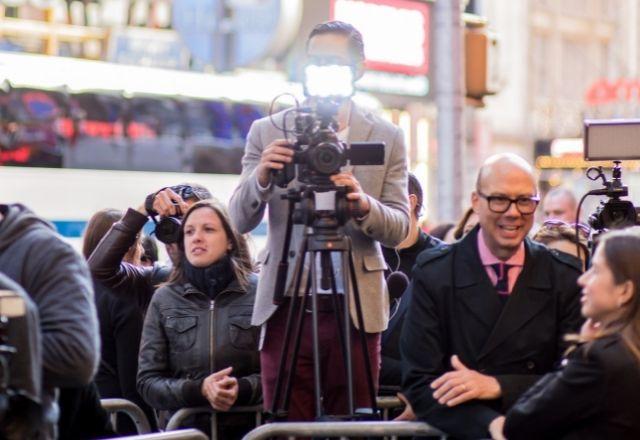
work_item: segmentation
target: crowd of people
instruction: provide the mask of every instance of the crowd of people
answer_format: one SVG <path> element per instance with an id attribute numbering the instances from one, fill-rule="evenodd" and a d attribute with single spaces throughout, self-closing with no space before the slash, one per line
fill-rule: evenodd
<path id="1" fill-rule="evenodd" d="M 350 396 L 356 407 L 370 407 L 369 373 L 376 393 L 398 395 L 405 405 L 395 420 L 422 420 L 455 438 L 532 439 L 640 438 L 640 261 L 640 229 L 634 227 L 604 234 L 592 256 L 575 213 L 575 199 L 565 188 L 550 192 L 542 202 L 545 220 L 532 235 L 540 198 L 534 170 L 526 160 L 514 154 L 491 155 L 480 167 L 469 208 L 457 224 L 425 232 L 418 221 L 426 210 L 421 185 L 409 172 L 401 130 L 346 100 L 337 112 L 337 137 L 344 141 L 384 141 L 384 165 L 347 167 L 328 177 L 336 187 L 345 187 L 353 215 L 340 230 L 350 239 L 353 269 L 362 301 L 356 305 L 350 284 L 339 282 L 331 289 L 316 279 L 319 346 L 313 347 L 313 320 L 304 320 L 296 365 L 283 370 L 286 321 L 291 316 L 308 313 L 294 297 L 308 295 L 311 276 L 302 282 L 294 276 L 307 227 L 299 224 L 292 226 L 282 301 L 273 300 L 283 243 L 287 243 L 287 201 L 280 196 L 288 190 L 274 185 L 273 175 L 293 160 L 290 143 L 277 128 L 287 116 L 283 112 L 255 122 L 249 132 L 239 185 L 226 206 L 208 189 L 194 183 L 157 189 L 136 207 L 102 210 L 93 216 L 84 235 L 83 257 L 61 240 L 50 225 L 21 204 L 0 204 L 0 287 L 13 292 L 25 302 L 25 316 L 10 327 L 8 342 L 21 347 L 11 363 L 6 417 L 0 421 L 1 436 L 8 438 L 95 438 L 131 434 L 136 428 L 124 417 L 112 426 L 98 399 L 117 396 L 138 404 L 156 430 L 180 408 L 208 406 L 217 413 L 218 438 L 237 439 L 254 427 L 253 415 L 231 411 L 238 407 L 260 405 L 267 414 L 273 411 L 279 373 L 293 377 L 288 412 L 278 420 L 313 421 L 318 413 L 348 416 Z M 363 72 L 364 48 L 359 31 L 344 22 L 318 24 L 309 37 L 306 48 L 311 59 L 351 66 L 356 78 Z M 151 215 L 175 219 L 176 235 L 165 244 L 171 262 L 159 263 L 153 240 L 140 234 Z M 259 224 L 266 211 L 268 215 L 267 248 L 258 256 L 251 255 L 245 236 Z M 392 272 L 403 272 L 410 281 L 406 290 L 390 297 L 386 282 Z M 344 314 L 351 316 L 350 334 L 345 335 L 353 349 L 349 363 L 339 342 Z M 209 414 L 195 414 L 184 425 L 210 432 Z M 332 253 L 329 259 L 337 282 L 346 277 Z M 316 406 L 314 378 L 320 374 L 322 411 Z M 348 394 L 347 363 L 353 372 L 353 397 Z M 314 260 L 299 269 L 313 272 Z"/>

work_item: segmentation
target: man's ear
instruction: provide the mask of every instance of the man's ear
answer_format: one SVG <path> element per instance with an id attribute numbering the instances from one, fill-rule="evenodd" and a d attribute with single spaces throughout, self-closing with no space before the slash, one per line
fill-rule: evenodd
<path id="1" fill-rule="evenodd" d="M 476 191 L 473 191 L 471 194 L 471 205 L 473 210 L 477 215 L 478 211 L 478 207 L 480 198 Z"/>
<path id="2" fill-rule="evenodd" d="M 365 71 L 364 62 L 362 61 L 358 62 L 357 62 L 352 66 L 354 78 L 353 79 L 354 82 L 358 81 L 364 74 Z"/>
<path id="3" fill-rule="evenodd" d="M 417 196 L 414 194 L 409 194 L 408 197 L 409 197 L 410 211 L 413 212 L 414 212 L 418 202 Z"/>

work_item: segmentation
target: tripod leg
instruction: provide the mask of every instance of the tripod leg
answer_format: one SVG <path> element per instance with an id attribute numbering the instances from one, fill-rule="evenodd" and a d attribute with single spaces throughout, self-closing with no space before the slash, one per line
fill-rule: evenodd
<path id="1" fill-rule="evenodd" d="M 285 404 L 280 406 L 283 385 L 286 390 L 290 388 L 288 383 L 282 383 L 287 371 L 287 364 L 291 363 L 295 365 L 295 359 L 293 358 L 288 362 L 289 347 L 291 338 L 291 330 L 293 323 L 293 318 L 299 299 L 297 293 L 300 287 L 304 265 L 304 261 L 306 253 L 306 240 L 303 240 L 301 247 L 301 260 L 300 264 L 296 266 L 296 272 L 294 276 L 294 293 L 290 301 L 289 306 L 282 349 L 280 357 L 279 369 L 277 374 L 275 387 L 271 410 L 273 415 L 277 418 L 282 417 L 288 410 L 288 398 L 285 398 Z M 303 317 L 298 317 L 299 321 Z M 294 365 L 290 370 L 296 367 Z"/>
<path id="2" fill-rule="evenodd" d="M 352 255 L 349 251 L 348 254 L 348 267 L 353 287 L 353 294 L 358 324 L 358 330 L 362 347 L 362 351 L 364 359 L 369 392 L 371 403 L 371 408 L 376 416 L 378 413 L 376 398 L 375 385 L 373 379 L 372 370 L 364 325 L 364 321 L 362 311 L 362 307 L 360 299 L 360 295 L 355 274 L 355 267 Z"/>
<path id="3" fill-rule="evenodd" d="M 349 306 L 349 297 L 351 294 L 349 287 L 350 275 L 353 276 L 349 271 L 348 263 L 345 258 L 345 251 L 340 252 L 343 278 L 344 302 L 343 312 L 344 337 L 344 361 L 346 369 L 347 383 L 348 413 L 351 417 L 355 414 L 353 372 L 352 358 L 351 341 L 351 322 Z"/>
<path id="4" fill-rule="evenodd" d="M 285 398 L 283 406 L 287 411 L 289 407 L 294 376 L 296 370 L 304 323 L 306 315 L 306 311 L 311 283 L 311 278 L 307 276 L 307 284 L 304 297 L 302 298 L 300 307 L 298 311 L 298 315 L 296 323 L 294 346 L 292 357 L 290 364 L 285 390 Z"/>
<path id="5" fill-rule="evenodd" d="M 318 294 L 317 290 L 318 276 L 316 268 L 316 263 L 318 252 L 316 251 L 312 251 L 310 268 L 311 274 L 311 287 L 312 291 L 311 295 L 312 307 L 312 333 L 314 374 L 314 384 L 316 417 L 318 418 L 322 417 L 323 412 L 322 408 L 321 389 L 320 353 L 319 346 L 318 321 Z"/>

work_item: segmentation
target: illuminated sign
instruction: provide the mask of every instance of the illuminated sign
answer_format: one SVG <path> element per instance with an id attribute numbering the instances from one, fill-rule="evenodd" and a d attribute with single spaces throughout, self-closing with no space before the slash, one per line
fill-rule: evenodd
<path id="1" fill-rule="evenodd" d="M 607 161 L 585 161 L 581 156 L 575 155 L 556 157 L 546 155 L 542 156 L 538 156 L 535 161 L 536 167 L 540 169 L 585 169 L 591 167 L 601 166 L 604 168 L 611 168 L 611 162 Z M 640 168 L 640 161 L 626 161 L 622 163 L 623 168 L 634 169 L 636 170 Z"/>
<path id="2" fill-rule="evenodd" d="M 560 138 L 554 139 L 551 143 L 550 150 L 552 157 L 559 157 L 567 155 L 583 155 L 584 146 L 582 138 Z"/>
<path id="3" fill-rule="evenodd" d="M 366 68 L 376 70 L 413 75 L 425 75 L 428 71 L 429 25 L 429 6 L 421 2 L 402 0 L 331 0 L 331 19 L 344 21 L 353 25 L 362 33 L 365 47 Z"/>
<path id="4" fill-rule="evenodd" d="M 590 105 L 601 105 L 620 101 L 633 102 L 640 102 L 640 79 L 621 79 L 615 80 L 599 79 L 588 88 L 585 94 L 585 100 Z"/>
<path id="5" fill-rule="evenodd" d="M 359 90 L 366 90 L 383 93 L 412 96 L 426 96 L 429 91 L 429 79 L 425 76 L 414 76 L 378 71 L 370 71 L 365 72 L 362 78 L 358 80 L 357 85 Z"/>

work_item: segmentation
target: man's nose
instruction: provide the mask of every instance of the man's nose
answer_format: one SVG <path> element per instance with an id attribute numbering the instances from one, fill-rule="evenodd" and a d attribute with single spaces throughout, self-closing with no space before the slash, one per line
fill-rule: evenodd
<path id="1" fill-rule="evenodd" d="M 515 202 L 511 202 L 508 209 L 504 214 L 505 216 L 514 217 L 519 217 L 522 215 L 518 209 L 517 207 L 517 203 Z"/>

